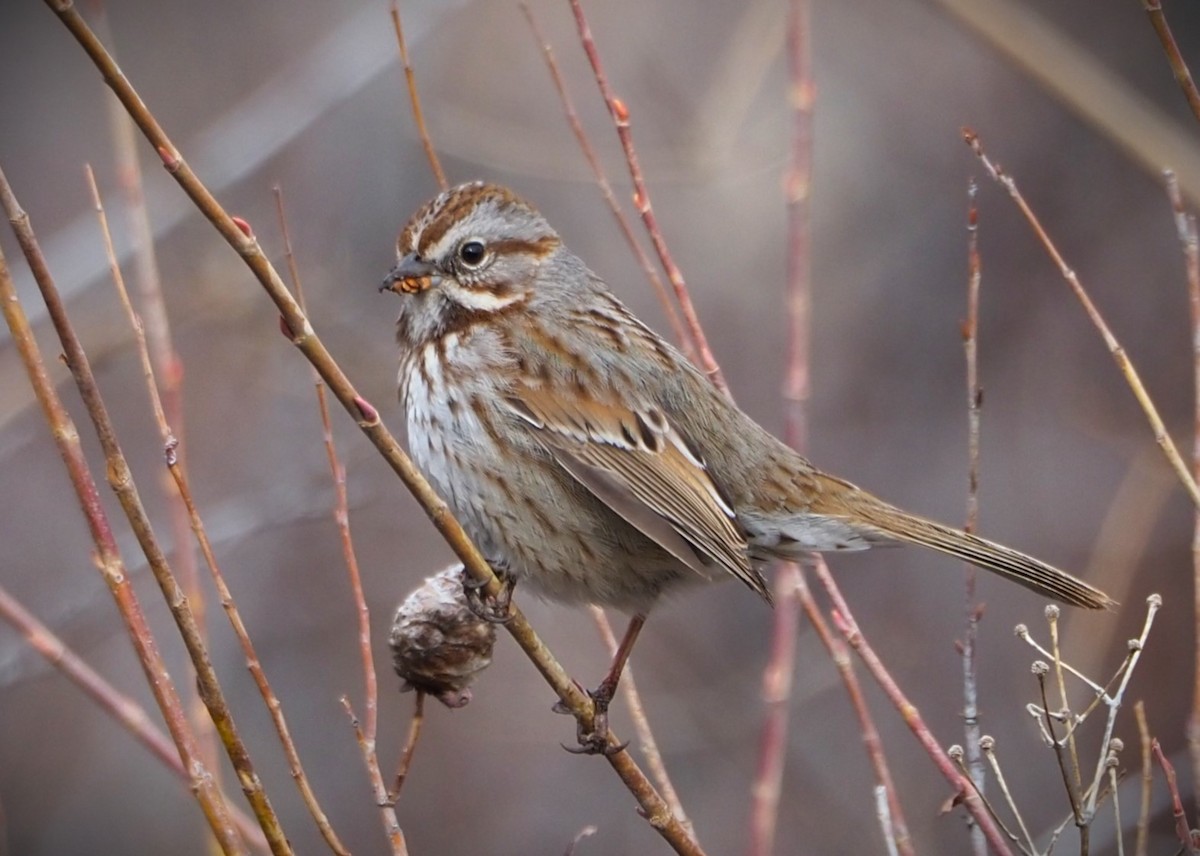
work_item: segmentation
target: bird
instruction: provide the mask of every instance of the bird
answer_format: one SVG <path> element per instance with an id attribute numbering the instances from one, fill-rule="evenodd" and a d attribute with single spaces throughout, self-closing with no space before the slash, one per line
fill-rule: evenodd
<path id="1" fill-rule="evenodd" d="M 609 751 L 604 715 L 646 616 L 661 596 L 697 582 L 736 579 L 769 603 L 772 595 L 761 571 L 773 559 L 797 560 L 813 551 L 854 551 L 897 542 L 920 545 L 954 556 L 1065 604 L 1094 609 L 1114 607 L 1108 595 L 1080 579 L 1024 553 L 898 508 L 844 479 L 824 472 L 748 416 L 683 354 L 635 316 L 565 243 L 537 208 L 504 186 L 475 180 L 444 190 L 415 211 L 398 236 L 395 262 L 379 288 L 402 297 L 395 330 L 400 353 L 398 378 L 410 454 L 502 579 L 560 602 L 614 607 L 633 615 L 611 668 L 592 695 L 597 716 L 591 733 L 579 735 L 583 751 Z"/>

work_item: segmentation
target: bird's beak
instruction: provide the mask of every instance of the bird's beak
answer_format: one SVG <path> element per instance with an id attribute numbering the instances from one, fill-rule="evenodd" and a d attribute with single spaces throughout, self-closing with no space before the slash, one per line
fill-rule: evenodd
<path id="1" fill-rule="evenodd" d="M 392 291 L 402 294 L 413 294 L 424 290 L 432 286 L 437 269 L 430 263 L 422 260 L 414 253 L 408 253 L 401 258 L 389 272 L 379 287 L 379 291 Z"/>

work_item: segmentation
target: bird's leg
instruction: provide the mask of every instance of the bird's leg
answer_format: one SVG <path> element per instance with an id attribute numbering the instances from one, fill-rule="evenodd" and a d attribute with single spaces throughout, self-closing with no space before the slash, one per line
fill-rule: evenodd
<path id="1" fill-rule="evenodd" d="M 504 624 L 511 620 L 511 608 L 512 594 L 515 587 L 515 578 L 496 569 L 496 575 L 501 583 L 501 590 L 495 595 L 490 595 L 485 590 L 486 583 L 480 581 L 464 571 L 463 576 L 463 587 L 467 606 L 474 615 L 484 621 L 497 624 Z"/>
<path id="2" fill-rule="evenodd" d="M 594 711 L 590 730 L 580 723 L 577 736 L 580 746 L 567 751 L 586 754 L 612 754 L 623 750 L 627 744 L 611 747 L 608 742 L 609 733 L 607 712 L 618 686 L 619 681 L 640 632 L 646 620 L 646 615 L 640 613 L 633 616 L 621 640 L 607 674 L 595 690 L 587 691 L 592 700 Z"/>

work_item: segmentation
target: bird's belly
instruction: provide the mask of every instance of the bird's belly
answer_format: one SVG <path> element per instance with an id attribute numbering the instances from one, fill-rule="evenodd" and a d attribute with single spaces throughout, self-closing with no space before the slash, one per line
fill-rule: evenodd
<path id="1" fill-rule="evenodd" d="M 498 569 L 547 598 L 568 603 L 596 603 L 634 612 L 647 610 L 664 590 L 689 581 L 704 580 L 605 506 L 561 468 L 527 431 L 481 396 L 437 396 L 424 376 L 408 376 L 404 388 L 410 454 L 484 555 Z"/>

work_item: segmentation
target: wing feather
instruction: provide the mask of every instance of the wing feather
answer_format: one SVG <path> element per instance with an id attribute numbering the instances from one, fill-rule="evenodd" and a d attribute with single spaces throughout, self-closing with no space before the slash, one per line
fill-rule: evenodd
<path id="1" fill-rule="evenodd" d="M 636 409 L 594 397 L 565 399 L 540 389 L 521 387 L 506 399 L 514 414 L 532 428 L 562 467 L 607 506 L 694 571 L 709 577 L 713 565 L 720 567 L 769 600 L 771 596 L 762 577 L 749 563 L 746 540 L 737 524 L 735 513 L 713 482 L 703 461 L 657 407 Z"/>

